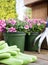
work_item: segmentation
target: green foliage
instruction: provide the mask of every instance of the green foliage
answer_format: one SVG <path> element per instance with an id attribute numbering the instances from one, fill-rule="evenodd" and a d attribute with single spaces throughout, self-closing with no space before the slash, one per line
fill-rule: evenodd
<path id="1" fill-rule="evenodd" d="M 0 19 L 4 19 L 15 18 L 17 17 L 16 8 L 16 0 L 0 0 Z"/>
<path id="2" fill-rule="evenodd" d="M 27 31 L 27 29 L 26 31 L 24 27 L 27 23 L 28 22 L 21 21 L 17 19 L 16 18 L 16 23 L 15 27 L 19 33 L 20 30 L 20 32 L 24 32 Z"/>
<path id="3" fill-rule="evenodd" d="M 45 24 L 41 24 L 39 27 L 36 23 L 36 25 L 33 25 L 32 30 L 34 32 L 39 32 L 39 33 L 45 28 Z"/>

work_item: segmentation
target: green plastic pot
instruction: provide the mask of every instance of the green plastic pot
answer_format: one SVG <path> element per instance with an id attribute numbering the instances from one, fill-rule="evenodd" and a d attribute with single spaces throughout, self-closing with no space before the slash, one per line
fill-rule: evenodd
<path id="1" fill-rule="evenodd" d="M 4 38 L 4 39 L 8 44 L 9 46 L 13 45 L 17 45 L 17 47 L 21 50 L 19 51 L 24 52 L 24 48 L 25 38 L 25 33 L 23 32 L 5 32 L 4 34 L 3 32 Z"/>
<path id="2" fill-rule="evenodd" d="M 34 46 L 34 42 L 35 38 L 40 34 L 38 32 L 34 32 L 29 35 L 26 35 L 26 37 L 25 41 L 26 39 L 25 44 L 25 50 L 30 51 L 38 51 L 38 40 Z"/>

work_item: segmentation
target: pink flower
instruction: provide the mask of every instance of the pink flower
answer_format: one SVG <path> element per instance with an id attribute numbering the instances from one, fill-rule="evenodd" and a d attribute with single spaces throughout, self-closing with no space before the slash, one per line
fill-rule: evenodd
<path id="1" fill-rule="evenodd" d="M 17 23 L 16 22 L 14 19 L 10 19 L 9 21 L 8 19 L 8 23 L 12 24 L 13 26 Z"/>
<path id="2" fill-rule="evenodd" d="M 42 23 L 46 24 L 46 20 L 45 22 L 42 18 L 40 21 L 40 23 Z"/>
<path id="3" fill-rule="evenodd" d="M 32 28 L 32 24 L 30 22 L 29 27 L 30 28 Z"/>
<path id="4" fill-rule="evenodd" d="M 33 19 L 33 24 L 37 24 L 38 20 L 39 19 Z"/>
<path id="5" fill-rule="evenodd" d="M 0 25 L 3 29 L 4 28 L 6 27 L 6 23 L 5 20 L 0 20 Z"/>
<path id="6" fill-rule="evenodd" d="M 8 29 L 8 32 L 16 32 L 18 31 L 14 28 L 12 27 Z"/>
<path id="7" fill-rule="evenodd" d="M 26 15 L 25 17 L 25 21 L 27 21 L 29 19 Z"/>
<path id="8" fill-rule="evenodd" d="M 30 22 L 30 19 L 26 16 L 25 15 L 25 20 L 26 22 Z"/>
<path id="9" fill-rule="evenodd" d="M 37 23 L 38 26 L 42 25 L 40 24 L 42 23 Z"/>
<path id="10" fill-rule="evenodd" d="M 26 22 L 31 23 L 32 23 L 32 20 L 30 19 L 26 19 Z"/>
<path id="11" fill-rule="evenodd" d="M 30 22 L 30 19 L 27 19 L 27 22 Z"/>
<path id="12" fill-rule="evenodd" d="M 24 26 L 25 29 L 29 29 L 29 26 L 27 25 Z"/>

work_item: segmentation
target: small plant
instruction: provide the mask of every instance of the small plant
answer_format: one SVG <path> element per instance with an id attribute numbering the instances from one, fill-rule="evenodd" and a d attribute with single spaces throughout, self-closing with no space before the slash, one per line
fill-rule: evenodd
<path id="1" fill-rule="evenodd" d="M 40 51 L 42 43 L 46 37 L 47 44 L 48 46 L 48 22 L 46 25 L 45 31 L 36 37 L 35 42 L 33 43 L 37 43 L 36 42 L 39 38 L 38 50 L 39 54 L 40 52 Z"/>
<path id="2" fill-rule="evenodd" d="M 29 29 L 28 25 L 26 25 L 28 24 L 19 20 L 11 19 L 8 20 L 0 20 L 0 32 L 24 32 Z"/>
<path id="3" fill-rule="evenodd" d="M 17 19 L 16 20 L 14 19 L 2 20 L 0 20 L 0 32 L 24 32 L 28 34 L 29 35 L 33 32 L 41 32 L 42 30 L 43 28 L 44 30 L 45 24 L 46 22 L 44 20 L 40 19 L 33 19 L 25 18 L 25 21 L 21 21 Z"/>
<path id="4" fill-rule="evenodd" d="M 30 34 L 33 32 L 39 32 L 40 33 L 45 27 L 46 21 L 45 21 L 42 19 L 30 19 L 27 17 L 25 17 L 25 21 L 27 22 L 29 27 L 28 32 Z"/>

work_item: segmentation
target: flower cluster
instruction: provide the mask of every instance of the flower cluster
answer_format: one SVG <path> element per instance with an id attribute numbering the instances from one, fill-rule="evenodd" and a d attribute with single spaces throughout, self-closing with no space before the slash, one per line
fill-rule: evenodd
<path id="1" fill-rule="evenodd" d="M 16 18 L 17 15 L 16 10 L 16 1 L 14 0 L 0 0 L 0 19 L 7 19 L 12 18 Z"/>
<path id="2" fill-rule="evenodd" d="M 25 17 L 25 22 L 29 23 L 28 24 L 28 26 L 27 24 L 25 28 L 29 30 L 27 31 L 29 34 L 33 32 L 39 32 L 39 33 L 45 28 L 46 22 L 45 20 L 41 19 L 30 19 L 27 17 Z"/>
<path id="3" fill-rule="evenodd" d="M 26 25 L 28 24 L 19 20 L 11 19 L 8 20 L 0 20 L 0 32 L 24 32 L 29 29 L 28 25 Z M 28 27 L 28 28 L 27 29 L 27 27 Z"/>
<path id="4" fill-rule="evenodd" d="M 0 20 L 0 31 L 1 33 L 6 26 L 6 24 L 5 20 Z"/>
<path id="5" fill-rule="evenodd" d="M 3 31 L 8 32 L 24 32 L 29 34 L 33 32 L 41 32 L 42 30 L 43 29 L 44 29 L 46 22 L 44 20 L 40 19 L 30 19 L 26 17 L 24 22 L 16 19 L 17 20 L 13 19 L 5 20 L 0 20 L 0 32 L 5 32 Z"/>

